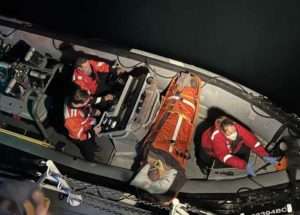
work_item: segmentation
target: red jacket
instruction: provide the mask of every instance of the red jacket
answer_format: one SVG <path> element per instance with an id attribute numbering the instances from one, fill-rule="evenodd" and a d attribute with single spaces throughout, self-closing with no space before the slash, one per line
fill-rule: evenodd
<path id="1" fill-rule="evenodd" d="M 238 157 L 233 154 L 238 152 L 242 145 L 244 144 L 261 157 L 268 156 L 268 154 L 262 145 L 252 133 L 248 130 L 242 126 L 236 123 L 235 124 L 237 131 L 238 135 L 241 139 L 238 143 L 233 149 L 232 145 L 232 141 L 228 139 L 220 128 L 217 120 L 215 125 L 208 129 L 203 133 L 201 143 L 203 148 L 209 155 L 214 157 L 218 159 L 224 163 L 230 166 L 240 169 L 246 169 L 247 162 Z"/>
<path id="2" fill-rule="evenodd" d="M 79 68 L 76 68 L 74 71 L 72 81 L 77 85 L 83 90 L 88 92 L 88 94 L 93 95 L 96 93 L 98 86 L 97 79 L 94 78 L 88 75 Z M 108 73 L 109 71 L 109 65 L 104 62 L 92 60 L 88 60 L 92 70 L 95 74 L 100 73 Z"/>
<path id="3" fill-rule="evenodd" d="M 65 121 L 64 125 L 67 130 L 68 130 L 69 136 L 71 138 L 77 140 L 84 141 L 89 139 L 92 137 L 91 130 L 95 124 L 96 122 L 95 118 L 89 116 L 91 115 L 89 114 L 86 115 L 82 109 L 78 108 L 74 108 L 69 105 L 66 104 L 64 110 L 64 117 Z"/>

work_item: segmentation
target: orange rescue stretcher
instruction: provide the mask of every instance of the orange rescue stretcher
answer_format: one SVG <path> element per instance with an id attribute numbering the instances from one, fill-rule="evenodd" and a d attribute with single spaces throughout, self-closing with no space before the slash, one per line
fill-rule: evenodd
<path id="1" fill-rule="evenodd" d="M 142 147 L 142 159 L 141 166 L 136 175 L 130 184 L 147 192 L 143 193 L 143 198 L 152 201 L 157 201 L 162 204 L 167 205 L 177 196 L 179 191 L 186 181 L 185 171 L 190 155 L 190 150 L 194 131 L 196 126 L 199 107 L 200 92 L 202 81 L 199 77 L 190 73 L 180 73 L 171 81 L 167 91 L 162 100 L 161 106 L 151 127 L 150 131 L 144 139 Z M 149 177 L 148 172 L 151 167 L 150 165 L 157 165 L 160 175 L 160 179 L 152 181 Z"/>
<path id="2" fill-rule="evenodd" d="M 200 88 L 202 81 L 199 76 L 188 73 L 182 73 L 173 79 L 170 84 L 166 94 L 163 99 L 160 110 L 152 126 L 150 134 L 147 137 L 146 142 L 151 144 L 151 148 L 169 153 L 178 163 L 185 170 L 190 155 L 190 151 L 194 130 L 196 126 L 199 108 Z"/>

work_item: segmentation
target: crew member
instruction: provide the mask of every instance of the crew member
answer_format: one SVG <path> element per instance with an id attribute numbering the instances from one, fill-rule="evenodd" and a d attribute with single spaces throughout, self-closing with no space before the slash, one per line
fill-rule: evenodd
<path id="1" fill-rule="evenodd" d="M 113 69 L 106 63 L 101 61 L 89 60 L 85 58 L 79 58 L 76 63 L 73 75 L 72 80 L 80 89 L 86 91 L 90 95 L 102 96 L 112 92 L 117 85 L 119 84 L 118 79 L 119 75 L 125 71 L 121 69 Z"/>
<path id="2" fill-rule="evenodd" d="M 64 110 L 64 115 L 65 121 L 64 126 L 68 131 L 68 135 L 79 148 L 82 154 L 86 160 L 91 161 L 95 161 L 95 152 L 100 150 L 99 149 L 95 142 L 95 134 L 101 133 L 101 127 L 96 126 L 96 117 L 100 116 L 101 112 L 97 109 L 91 108 L 91 102 L 94 98 L 90 96 L 84 91 L 78 89 L 70 100 L 66 102 Z"/>
<path id="3" fill-rule="evenodd" d="M 253 165 L 250 161 L 247 165 L 247 162 L 238 154 L 242 154 L 245 150 L 250 149 L 261 157 L 268 163 L 272 164 L 276 164 L 276 158 L 270 156 L 263 146 L 251 132 L 239 124 L 230 119 L 226 117 L 221 117 L 215 121 L 214 126 L 210 127 L 203 133 L 201 141 L 202 147 L 209 155 L 219 160 L 225 164 L 239 169 L 246 169 L 248 174 L 248 175 L 255 176 Z"/>

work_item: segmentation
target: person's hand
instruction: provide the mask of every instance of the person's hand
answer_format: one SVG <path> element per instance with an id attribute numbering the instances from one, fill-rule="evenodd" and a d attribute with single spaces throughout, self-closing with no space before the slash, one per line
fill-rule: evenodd
<path id="1" fill-rule="evenodd" d="M 91 125 L 95 125 L 97 121 L 96 120 L 95 118 L 90 118 L 90 123 Z"/>
<path id="2" fill-rule="evenodd" d="M 96 126 L 93 128 L 96 135 L 99 135 L 102 130 L 101 126 Z"/>
<path id="3" fill-rule="evenodd" d="M 40 190 L 35 190 L 32 194 L 32 200 L 26 200 L 23 204 L 23 206 L 27 214 L 46 215 L 48 215 L 48 212 L 50 204 L 50 200 L 46 197 L 44 195 Z"/>
<path id="4" fill-rule="evenodd" d="M 255 171 L 254 173 L 253 163 L 251 162 L 249 162 L 246 167 L 246 169 L 248 176 L 256 176 Z"/>
<path id="5" fill-rule="evenodd" d="M 278 162 L 276 157 L 269 156 L 265 156 L 264 158 L 263 156 L 263 160 L 268 163 L 274 165 L 278 163 L 276 162 Z"/>
<path id="6" fill-rule="evenodd" d="M 104 100 L 107 101 L 112 101 L 114 98 L 112 94 L 107 94 L 109 95 L 104 96 Z"/>
<path id="7" fill-rule="evenodd" d="M 44 194 L 40 191 L 36 191 L 32 194 L 32 198 L 36 206 L 36 215 L 46 215 L 48 214 L 48 210 L 50 205 L 50 200 L 44 196 Z"/>
<path id="8" fill-rule="evenodd" d="M 124 68 L 120 67 L 117 67 L 117 74 L 118 76 L 127 72 Z"/>
<path id="9" fill-rule="evenodd" d="M 93 111 L 95 112 L 92 114 L 96 117 L 100 116 L 101 115 L 101 111 L 97 109 Z"/>

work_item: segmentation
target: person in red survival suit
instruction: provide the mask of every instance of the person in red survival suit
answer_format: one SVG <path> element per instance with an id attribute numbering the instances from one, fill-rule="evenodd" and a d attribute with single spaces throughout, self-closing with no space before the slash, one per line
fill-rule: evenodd
<path id="1" fill-rule="evenodd" d="M 112 69 L 111 66 L 104 62 L 103 61 L 89 60 L 85 58 L 79 58 L 76 63 L 73 75 L 72 80 L 80 89 L 86 91 L 89 95 L 100 96 L 106 95 L 112 92 L 115 87 L 118 83 L 118 79 L 119 75 L 125 72 L 124 70 L 120 69 Z"/>
<path id="2" fill-rule="evenodd" d="M 91 104 L 94 98 L 90 96 L 84 91 L 78 89 L 70 100 L 65 103 L 64 112 L 64 118 L 65 120 L 64 125 L 68 132 L 68 135 L 79 148 L 81 153 L 87 161 L 95 161 L 95 152 L 101 149 L 96 145 L 95 140 L 95 135 L 101 132 L 101 127 L 96 126 L 96 117 L 100 116 L 101 112 L 100 110 L 92 108 Z"/>
<path id="3" fill-rule="evenodd" d="M 251 132 L 239 124 L 226 117 L 221 117 L 215 121 L 215 125 L 207 129 L 202 135 L 201 141 L 202 147 L 209 155 L 219 160 L 225 164 L 239 169 L 246 169 L 248 174 L 248 175 L 255 176 L 255 173 L 253 167 L 253 163 L 250 162 L 248 163 L 237 155 L 240 150 L 245 146 L 249 148 L 261 157 L 268 163 L 273 164 L 273 165 L 277 163 L 276 158 L 270 156 L 263 146 Z"/>

